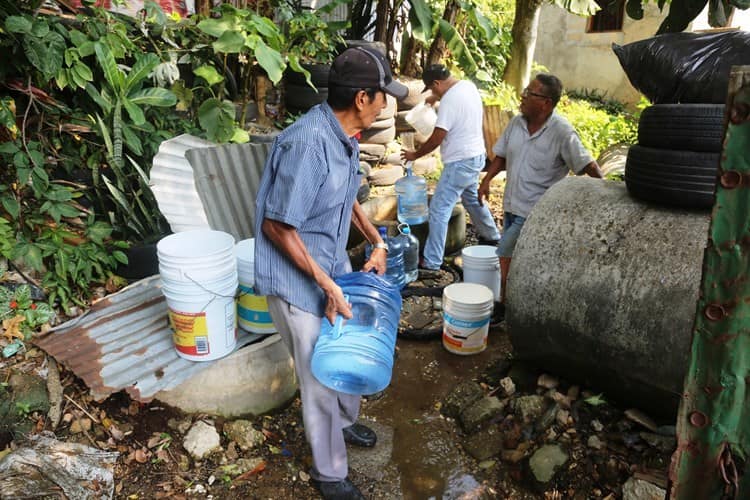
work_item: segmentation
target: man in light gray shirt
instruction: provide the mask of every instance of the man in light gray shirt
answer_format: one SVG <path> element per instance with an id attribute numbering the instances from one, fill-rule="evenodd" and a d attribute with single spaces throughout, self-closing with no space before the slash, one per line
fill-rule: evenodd
<path id="1" fill-rule="evenodd" d="M 491 180 L 501 171 L 508 170 L 503 202 L 503 234 L 498 246 L 500 261 L 502 304 L 505 300 L 507 276 L 514 247 L 526 218 L 535 204 L 547 189 L 573 171 L 577 175 L 586 174 L 592 177 L 603 178 L 602 173 L 597 163 L 583 145 L 571 124 L 554 111 L 562 93 L 562 84 L 556 76 L 540 73 L 521 94 L 520 115 L 516 115 L 510 122 L 503 134 L 493 147 L 493 151 L 496 155 L 479 187 L 478 193 L 480 202 L 489 197 Z"/>

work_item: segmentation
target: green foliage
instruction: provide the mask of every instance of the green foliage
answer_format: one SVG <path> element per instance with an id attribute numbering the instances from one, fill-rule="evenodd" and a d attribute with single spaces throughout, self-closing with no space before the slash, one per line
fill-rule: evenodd
<path id="1" fill-rule="evenodd" d="M 520 103 L 518 97 L 514 88 L 505 82 L 499 81 L 497 84 L 488 89 L 481 91 L 483 104 L 488 106 L 497 105 L 506 110 L 516 110 Z"/>
<path id="2" fill-rule="evenodd" d="M 339 5 L 348 4 L 350 0 L 335 0 L 314 11 L 295 8 L 287 3 L 282 3 L 279 7 L 278 12 L 285 36 L 285 52 L 290 61 L 294 60 L 307 63 L 331 63 L 338 52 L 338 48 L 344 44 L 344 38 L 339 34 L 350 26 L 350 21 L 338 22 L 328 22 L 323 17 L 334 11 Z"/>
<path id="3" fill-rule="evenodd" d="M 0 287 L 0 322 L 18 316 L 24 318 L 19 324 L 20 333 L 24 336 L 24 340 L 29 340 L 34 331 L 42 325 L 49 322 L 54 316 L 54 312 L 48 304 L 34 302 L 31 298 L 31 291 L 28 285 L 23 284 L 14 289 L 4 287 Z"/>
<path id="4" fill-rule="evenodd" d="M 573 99 L 568 96 L 563 96 L 556 109 L 560 114 L 568 119 L 579 134 L 582 142 L 595 158 L 610 145 L 621 143 L 634 144 L 637 140 L 637 118 L 625 112 L 610 114 L 604 109 L 600 109 L 588 101 Z"/>

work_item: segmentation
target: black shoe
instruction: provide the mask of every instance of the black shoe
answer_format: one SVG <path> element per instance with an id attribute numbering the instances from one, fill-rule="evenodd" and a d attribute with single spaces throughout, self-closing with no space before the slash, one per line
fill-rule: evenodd
<path id="1" fill-rule="evenodd" d="M 477 244 L 479 245 L 488 246 L 492 246 L 497 247 L 499 243 L 499 240 L 488 240 L 481 238 L 479 238 Z"/>
<path id="2" fill-rule="evenodd" d="M 498 302 L 494 302 L 494 307 L 491 315 L 490 322 L 490 326 L 496 326 L 500 324 L 504 320 L 505 316 L 505 304 Z"/>
<path id="3" fill-rule="evenodd" d="M 314 479 L 311 480 L 312 484 L 320 492 L 322 497 L 326 500 L 364 500 L 365 497 L 361 494 L 360 490 L 347 478 L 341 481 L 332 482 L 318 481 Z"/>
<path id="4" fill-rule="evenodd" d="M 362 447 L 371 447 L 375 446 L 377 439 L 376 433 L 368 427 L 358 423 L 356 423 L 343 429 L 344 441 L 349 444 Z"/>

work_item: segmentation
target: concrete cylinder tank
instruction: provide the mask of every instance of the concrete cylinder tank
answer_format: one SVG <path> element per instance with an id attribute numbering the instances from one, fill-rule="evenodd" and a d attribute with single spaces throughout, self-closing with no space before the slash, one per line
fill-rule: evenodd
<path id="1" fill-rule="evenodd" d="M 666 417 L 675 414 L 688 361 L 692 329 L 700 285 L 703 253 L 708 237 L 709 213 L 653 206 L 631 198 L 622 182 L 570 177 L 556 184 L 538 202 L 526 222 L 514 252 L 507 283 L 507 323 L 516 356 L 601 391 L 610 397 Z"/>

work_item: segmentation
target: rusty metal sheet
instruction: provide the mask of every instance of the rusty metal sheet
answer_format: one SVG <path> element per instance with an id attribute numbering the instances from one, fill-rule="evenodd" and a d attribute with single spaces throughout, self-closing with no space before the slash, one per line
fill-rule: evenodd
<path id="1" fill-rule="evenodd" d="M 271 142 L 258 143 L 232 144 L 188 150 L 185 155 L 193 170 L 196 190 L 205 210 L 209 225 L 213 229 L 223 231 L 233 235 L 237 241 L 253 237 L 255 221 L 255 201 L 266 159 L 271 147 Z"/>
<path id="2" fill-rule="evenodd" d="M 154 276 L 135 283 L 97 302 L 84 315 L 60 325 L 34 343 L 68 368 L 86 383 L 95 399 L 102 400 L 114 393 L 124 389 L 134 400 L 148 401 L 159 391 L 173 388 L 209 366 L 212 362 L 195 362 L 184 359 L 177 355 L 172 339 L 172 330 L 168 327 L 167 306 L 161 290 L 161 280 L 159 276 Z M 265 336 L 245 333 L 240 329 L 236 350 Z"/>

